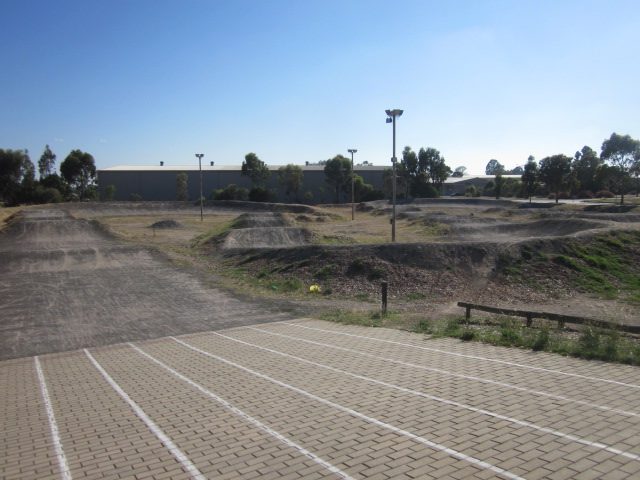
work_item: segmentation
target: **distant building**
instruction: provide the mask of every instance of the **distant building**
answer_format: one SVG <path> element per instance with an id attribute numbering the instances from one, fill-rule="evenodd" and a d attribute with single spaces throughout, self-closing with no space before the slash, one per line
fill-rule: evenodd
<path id="1" fill-rule="evenodd" d="M 131 200 L 132 195 L 140 198 L 144 201 L 174 201 L 177 197 L 176 176 L 182 173 L 187 174 L 188 199 L 197 201 L 200 193 L 200 173 L 198 165 L 190 166 L 164 165 L 160 166 L 120 166 L 98 170 L 98 187 L 101 199 L 105 197 L 105 188 L 112 184 L 115 188 L 115 201 Z M 251 189 L 252 185 L 249 178 L 242 175 L 240 166 L 220 166 L 202 165 L 203 196 L 208 199 L 214 190 L 223 189 L 233 183 L 239 188 Z M 303 185 L 298 194 L 300 200 L 305 197 L 306 192 L 312 192 L 312 203 L 333 203 L 336 199 L 327 184 L 323 165 L 300 166 L 304 173 Z M 468 175 L 461 177 L 449 177 L 444 183 L 441 196 L 464 195 L 467 187 L 472 185 L 481 191 L 488 181 L 496 179 L 491 175 Z M 392 166 L 355 166 L 354 168 L 356 174 L 362 177 L 365 184 L 370 184 L 375 189 L 384 190 L 384 171 Z M 281 166 L 268 166 L 272 173 L 270 188 L 276 191 L 276 202 L 287 202 L 287 196 L 278 183 L 278 170 Z M 503 177 L 520 179 L 520 175 L 506 175 Z"/>
<path id="2" fill-rule="evenodd" d="M 133 194 L 145 201 L 172 201 L 177 199 L 176 176 L 184 172 L 188 177 L 187 184 L 189 200 L 198 200 L 200 192 L 200 173 L 198 165 L 190 166 L 164 165 L 160 166 L 120 166 L 98 170 L 98 187 L 101 200 L 105 195 L 105 188 L 112 184 L 115 188 L 115 200 L 129 200 Z M 208 199 L 213 191 L 226 188 L 229 184 L 234 184 L 239 188 L 251 189 L 252 185 L 249 178 L 241 174 L 241 166 L 203 166 L 202 170 L 203 196 Z M 327 184 L 323 166 L 315 165 L 311 166 L 300 166 L 304 173 L 303 184 L 297 196 L 303 199 L 307 191 L 312 193 L 312 203 L 333 203 L 335 199 Z M 365 184 L 371 184 L 374 189 L 383 189 L 383 170 L 391 167 L 373 166 L 356 166 L 354 168 L 355 173 L 363 178 Z M 278 183 L 278 170 L 281 166 L 268 166 L 272 173 L 269 187 L 276 192 L 276 202 L 287 202 L 287 196 Z"/>

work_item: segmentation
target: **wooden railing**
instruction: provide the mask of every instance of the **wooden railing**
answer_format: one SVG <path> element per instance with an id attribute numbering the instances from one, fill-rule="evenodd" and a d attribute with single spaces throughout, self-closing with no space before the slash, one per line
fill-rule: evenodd
<path id="1" fill-rule="evenodd" d="M 601 328 L 612 329 L 636 334 L 640 334 L 640 326 L 626 325 L 583 317 L 546 312 L 501 308 L 463 302 L 458 302 L 457 306 L 466 308 L 466 318 L 468 321 L 471 317 L 471 310 L 478 310 L 493 313 L 512 316 L 517 316 L 526 318 L 526 325 L 531 326 L 534 318 L 545 319 L 558 322 L 559 327 L 564 327 L 565 323 L 592 325 Z"/>

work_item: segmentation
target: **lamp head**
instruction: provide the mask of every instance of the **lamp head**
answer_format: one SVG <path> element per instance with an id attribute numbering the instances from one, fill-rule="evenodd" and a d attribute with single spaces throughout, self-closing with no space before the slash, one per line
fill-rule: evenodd
<path id="1" fill-rule="evenodd" d="M 388 116 L 391 117 L 401 116 L 403 114 L 403 110 L 397 109 L 390 110 L 392 109 L 385 111 Z"/>
<path id="2" fill-rule="evenodd" d="M 386 119 L 386 123 L 392 123 L 393 121 L 391 117 L 387 117 Z"/>

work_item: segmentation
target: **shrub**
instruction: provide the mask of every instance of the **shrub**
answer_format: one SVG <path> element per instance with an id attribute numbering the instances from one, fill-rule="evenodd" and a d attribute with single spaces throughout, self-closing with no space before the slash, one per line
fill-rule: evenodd
<path id="1" fill-rule="evenodd" d="M 572 198 L 571 193 L 569 192 L 560 192 L 558 198 L 561 199 L 567 200 Z"/>
<path id="2" fill-rule="evenodd" d="M 607 190 L 602 190 L 597 192 L 596 191 L 595 197 L 598 198 L 615 198 L 615 194 Z"/>
<path id="3" fill-rule="evenodd" d="M 212 196 L 214 200 L 235 200 L 244 201 L 248 200 L 249 196 L 249 191 L 244 188 L 239 188 L 234 184 L 230 184 L 224 189 L 218 189 L 213 192 Z"/>
<path id="4" fill-rule="evenodd" d="M 141 195 L 133 193 L 129 195 L 129 201 L 136 202 L 138 202 L 142 200 L 142 199 Z"/>
<path id="5" fill-rule="evenodd" d="M 592 199 L 594 198 L 594 194 L 589 190 L 583 190 L 579 192 L 578 193 L 576 197 L 579 199 Z"/>
<path id="6" fill-rule="evenodd" d="M 44 187 L 40 185 L 35 188 L 33 196 L 33 201 L 38 204 L 59 203 L 63 201 L 63 197 L 59 190 L 55 188 L 49 187 Z"/>
<path id="7" fill-rule="evenodd" d="M 272 196 L 270 192 L 266 188 L 259 186 L 257 186 L 252 188 L 248 195 L 249 200 L 253 202 L 269 202 Z"/>

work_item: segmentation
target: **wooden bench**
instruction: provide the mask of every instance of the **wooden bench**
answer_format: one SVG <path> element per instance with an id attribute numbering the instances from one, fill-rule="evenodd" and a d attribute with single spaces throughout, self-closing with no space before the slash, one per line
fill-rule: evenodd
<path id="1" fill-rule="evenodd" d="M 466 309 L 466 320 L 470 319 L 472 309 L 493 313 L 512 316 L 517 316 L 526 318 L 526 325 L 531 326 L 534 318 L 546 319 L 558 322 L 559 327 L 563 328 L 565 323 L 582 324 L 588 324 L 602 328 L 611 329 L 637 334 L 640 334 L 640 326 L 626 325 L 583 317 L 575 316 L 546 312 L 520 310 L 516 309 L 500 308 L 464 302 L 458 302 L 457 305 Z"/>

